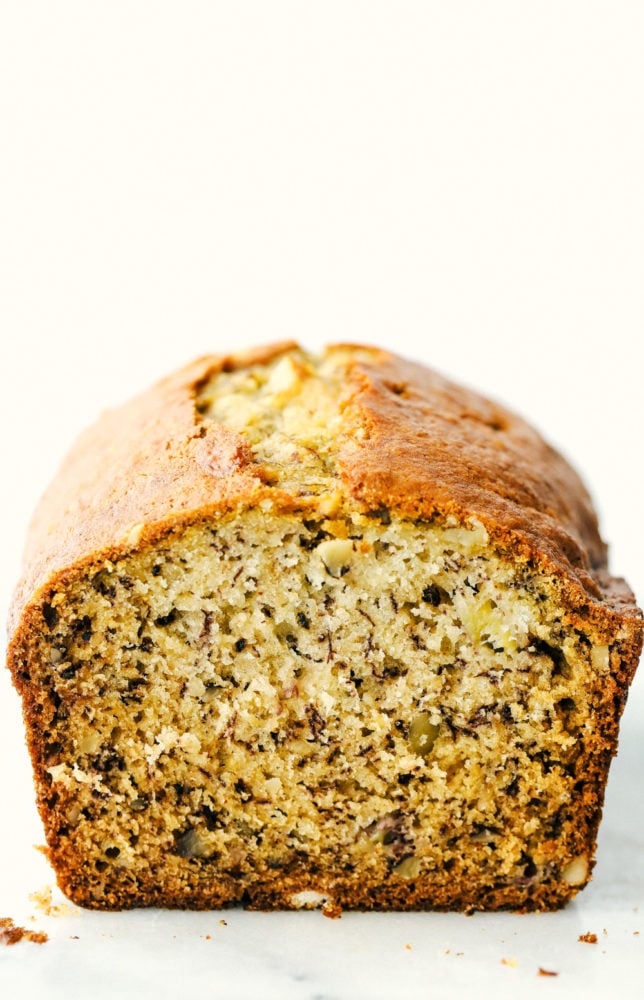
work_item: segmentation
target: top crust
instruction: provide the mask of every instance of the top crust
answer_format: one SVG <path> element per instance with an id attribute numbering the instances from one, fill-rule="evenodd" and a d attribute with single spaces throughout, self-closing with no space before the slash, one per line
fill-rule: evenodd
<path id="1" fill-rule="evenodd" d="M 618 624 L 630 648 L 633 671 L 641 638 L 641 614 L 626 583 L 610 576 L 591 500 L 575 471 L 527 423 L 501 407 L 421 366 L 375 348 L 343 346 L 349 357 L 341 400 L 342 428 L 336 442 L 340 489 L 348 501 L 368 511 L 385 507 L 411 518 L 453 517 L 480 521 L 501 550 L 558 578 L 565 601 L 613 631 Z M 246 441 L 236 432 L 200 417 L 195 401 L 200 388 L 217 372 L 266 363 L 298 346 L 290 341 L 239 354 L 203 357 L 114 411 L 106 413 L 80 437 L 36 511 L 28 538 L 23 576 L 15 594 L 9 625 L 13 632 L 25 607 L 39 602 L 52 585 L 103 559 L 112 559 L 200 518 L 268 500 L 281 510 L 306 510 L 306 500 L 269 486 Z"/>

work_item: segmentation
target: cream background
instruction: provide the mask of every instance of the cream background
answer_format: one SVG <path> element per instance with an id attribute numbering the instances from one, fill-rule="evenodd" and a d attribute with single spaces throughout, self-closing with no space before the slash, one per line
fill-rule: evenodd
<path id="1" fill-rule="evenodd" d="M 0 5 L 0 343 L 3 545 L 0 599 L 7 608 L 29 513 L 76 432 L 94 416 L 195 355 L 291 336 L 314 348 L 328 340 L 376 342 L 425 361 L 520 411 L 575 460 L 597 499 L 614 566 L 644 595 L 641 464 L 644 235 L 644 5 L 636 0 L 334 2 L 3 1 Z M 618 987 L 624 997 L 637 995 L 644 937 L 634 937 L 644 905 L 642 772 L 643 678 L 638 679 L 624 718 L 622 752 L 613 769 L 595 883 L 563 914 L 543 917 L 347 916 L 333 924 L 317 914 L 273 916 L 231 913 L 225 930 L 212 915 L 157 914 L 37 916 L 53 937 L 49 945 L 0 949 L 0 992 L 8 996 L 87 996 L 130 996 L 154 985 L 154 996 L 271 997 L 443 997 L 474 985 L 484 993 L 599 997 Z M 30 846 L 42 838 L 35 815 L 16 699 L 3 674 L 0 678 L 0 914 L 23 919 L 35 911 L 26 894 L 52 880 L 44 861 Z M 597 947 L 576 942 L 587 929 L 601 935 Z M 536 978 L 538 965 L 561 971 L 557 979 Z"/>

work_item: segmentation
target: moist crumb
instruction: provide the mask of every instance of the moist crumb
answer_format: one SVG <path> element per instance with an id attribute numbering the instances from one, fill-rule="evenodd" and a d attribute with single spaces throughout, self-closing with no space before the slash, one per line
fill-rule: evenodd
<path id="1" fill-rule="evenodd" d="M 0 944 L 8 946 L 13 945 L 23 940 L 27 940 L 35 943 L 42 944 L 48 941 L 48 936 L 45 932 L 32 930 L 16 925 L 11 918 L 0 918 Z"/>
<path id="2" fill-rule="evenodd" d="M 457 530 L 440 522 L 419 525 L 392 515 L 386 527 L 356 511 L 337 511 L 331 537 L 307 551 L 300 546 L 300 519 L 249 510 L 208 523 L 191 526 L 156 549 L 129 554 L 100 574 L 112 598 L 81 577 L 60 596 L 55 634 L 40 634 L 39 688 L 49 692 L 41 714 L 49 802 L 65 836 L 60 842 L 82 859 L 69 870 L 91 893 L 83 902 L 114 905 L 128 885 L 142 891 L 150 870 L 185 893 L 184 874 L 196 896 L 214 870 L 225 879 L 226 894 L 208 899 L 214 906 L 298 878 L 297 892 L 317 894 L 305 904 L 324 907 L 329 898 L 347 910 L 367 872 L 373 886 L 385 884 L 400 903 L 432 881 L 445 906 L 459 884 L 486 894 L 486 905 L 543 905 L 539 897 L 552 889 L 567 896 L 587 880 L 592 863 L 579 836 L 575 803 L 597 684 L 594 652 L 607 650 L 596 635 L 588 648 L 556 612 L 555 595 L 537 604 L 525 578 L 491 546 L 485 529 L 475 521 Z M 347 543 L 346 535 L 362 539 L 345 576 L 330 576 L 319 547 Z M 56 915 L 49 889 L 31 897 L 47 915 Z M 441 591 L 438 605 L 423 599 L 430 573 Z M 330 528 L 328 520 L 308 522 L 313 537 Z M 163 555 L 164 576 L 150 573 Z"/>

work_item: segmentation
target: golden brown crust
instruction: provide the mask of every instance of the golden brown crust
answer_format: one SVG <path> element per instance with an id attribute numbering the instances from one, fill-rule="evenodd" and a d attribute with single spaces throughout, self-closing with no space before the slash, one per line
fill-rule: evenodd
<path id="1" fill-rule="evenodd" d="M 642 648 L 642 618 L 628 585 L 610 575 L 592 504 L 577 474 L 530 426 L 506 410 L 418 365 L 376 350 L 368 362 L 363 352 L 350 363 L 342 399 L 343 429 L 337 443 L 341 488 L 348 502 L 372 510 L 387 507 L 405 517 L 475 519 L 483 524 L 499 549 L 557 580 L 572 619 L 591 621 L 596 634 L 610 636 L 612 673 L 604 691 L 607 727 L 591 758 L 593 771 L 584 775 L 582 846 L 595 837 L 609 762 L 616 748 L 618 719 Z M 24 573 L 12 606 L 9 663 L 23 696 L 34 761 L 43 761 L 29 717 L 38 711 L 37 698 L 21 680 L 21 663 L 27 656 L 31 633 L 41 627 L 39 608 L 51 590 L 91 566 L 119 557 L 176 529 L 215 514 L 270 499 L 278 510 L 298 510 L 307 503 L 269 485 L 247 442 L 236 433 L 200 416 L 195 402 L 200 387 L 218 371 L 266 362 L 295 346 L 286 342 L 236 356 L 203 357 L 114 412 L 108 413 L 80 438 L 35 514 L 29 537 Z M 564 903 L 574 891 L 562 882 L 529 886 L 491 886 L 486 896 L 470 895 L 451 876 L 419 879 L 413 891 L 384 889 L 380 878 L 369 884 L 336 877 L 328 892 L 340 907 L 414 909 L 475 908 L 550 909 Z M 229 881 L 201 883 L 197 874 L 177 876 L 175 885 L 138 884 L 102 901 L 101 906 L 153 905 L 207 907 L 240 901 L 238 886 Z M 305 871 L 293 871 L 277 881 L 258 883 L 242 900 L 255 909 L 288 906 L 290 895 L 312 888 Z M 62 846 L 58 866 L 61 885 L 78 903 L 97 905 L 89 890 L 65 864 Z M 53 854 L 58 850 L 56 828 L 47 829 Z M 41 772 L 40 808 L 48 824 Z"/>
<path id="2" fill-rule="evenodd" d="M 381 364 L 356 364 L 353 374 L 355 390 L 345 408 L 349 429 L 343 457 L 344 475 L 352 495 L 372 504 L 383 503 L 409 516 L 429 518 L 438 513 L 477 518 L 497 537 L 524 538 L 529 547 L 544 553 L 561 569 L 597 594 L 597 582 L 590 573 L 606 565 L 606 548 L 600 538 L 592 502 L 577 474 L 527 423 L 501 407 L 419 365 L 390 355 Z"/>
<path id="3" fill-rule="evenodd" d="M 574 469 L 525 422 L 501 407 L 421 366 L 382 351 L 373 351 L 373 362 L 353 361 L 344 398 L 345 431 L 338 445 L 343 488 L 348 497 L 373 509 L 384 505 L 410 517 L 431 518 L 437 514 L 473 517 L 482 522 L 499 545 L 559 576 L 572 604 L 587 603 L 628 618 L 636 630 L 640 615 L 631 592 L 607 574 L 606 553 L 590 498 Z M 10 632 L 16 627 L 21 611 L 47 581 L 89 559 L 109 557 L 214 512 L 256 503 L 268 496 L 284 509 L 298 506 L 294 498 L 265 486 L 263 469 L 255 464 L 246 442 L 234 432 L 199 417 L 194 400 L 200 386 L 217 371 L 266 362 L 297 345 L 286 342 L 235 355 L 202 357 L 116 410 L 107 413 L 79 439 L 37 510 L 30 529 L 23 578 L 16 593 L 10 618 Z"/>
<path id="4" fill-rule="evenodd" d="M 80 436 L 34 514 L 27 541 L 23 577 L 17 589 L 10 617 L 11 631 L 24 605 L 53 574 L 64 572 L 93 557 L 106 558 L 156 536 L 173 526 L 195 519 L 210 511 L 233 509 L 240 502 L 250 503 L 261 492 L 262 474 L 240 436 L 211 422 L 202 424 L 194 403 L 199 384 L 232 362 L 232 357 L 210 356 L 198 359 L 119 408 L 106 413 Z M 295 346 L 288 342 L 234 356 L 235 365 L 261 363 Z"/>

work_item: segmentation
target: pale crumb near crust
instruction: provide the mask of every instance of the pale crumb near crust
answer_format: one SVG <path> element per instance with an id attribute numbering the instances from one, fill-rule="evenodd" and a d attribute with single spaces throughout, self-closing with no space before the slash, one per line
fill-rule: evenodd
<path id="1" fill-rule="evenodd" d="M 131 546 L 137 545 L 141 539 L 145 527 L 145 523 L 137 523 L 130 528 L 126 536 L 126 545 Z"/>
<path id="2" fill-rule="evenodd" d="M 307 890 L 292 894 L 290 897 L 290 903 L 295 908 L 313 908 L 320 907 L 326 904 L 329 898 L 327 894 L 317 891 Z"/>
<path id="3" fill-rule="evenodd" d="M 599 645 L 594 647 L 591 652 L 591 661 L 594 668 L 600 673 L 604 673 L 608 672 L 610 665 L 610 660 L 609 647 L 606 645 Z"/>

